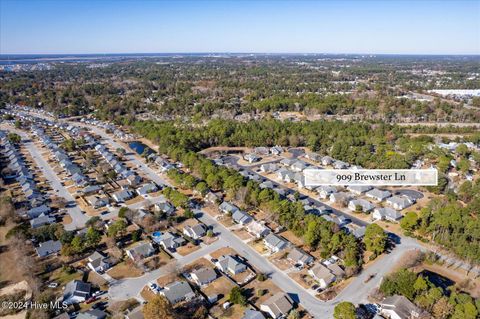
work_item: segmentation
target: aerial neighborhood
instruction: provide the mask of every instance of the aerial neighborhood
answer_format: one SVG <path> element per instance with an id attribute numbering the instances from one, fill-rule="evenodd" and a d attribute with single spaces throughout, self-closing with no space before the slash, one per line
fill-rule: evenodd
<path id="1" fill-rule="evenodd" d="M 30 82 L 29 76 L 63 93 L 35 94 L 36 81 L 25 93 L 16 87 L 13 71 L 1 71 L 8 89 L 0 88 L 0 240 L 0 297 L 1 301 L 49 302 L 56 307 L 28 309 L 1 309 L 0 316 L 20 315 L 24 318 L 86 318 L 298 319 L 320 318 L 411 319 L 430 318 L 441 319 L 480 318 L 479 196 L 480 188 L 480 137 L 477 126 L 413 126 L 418 122 L 480 120 L 473 113 L 480 103 L 474 92 L 428 92 L 436 75 L 448 83 L 469 77 L 478 83 L 479 75 L 455 59 L 448 71 L 460 67 L 463 73 L 445 77 L 433 71 L 443 66 L 436 59 L 395 62 L 380 58 L 374 60 L 403 75 L 396 80 L 372 67 L 367 57 L 203 57 L 199 56 L 132 60 L 106 60 L 105 64 L 86 62 L 52 64 L 52 69 L 20 69 L 24 72 L 53 72 L 44 80 L 36 73 L 24 73 L 19 81 Z M 313 185 L 306 180 L 307 170 L 357 170 L 366 169 L 436 170 L 439 184 L 433 186 Z M 72 79 L 57 80 L 56 69 L 78 71 L 82 93 L 69 89 Z M 372 112 L 371 108 L 389 105 L 400 110 Z M 89 78 L 90 71 L 102 75 L 102 83 Z M 425 111 L 434 102 L 442 112 Z M 190 100 L 187 112 L 179 107 Z M 56 101 L 65 107 L 54 107 Z"/>

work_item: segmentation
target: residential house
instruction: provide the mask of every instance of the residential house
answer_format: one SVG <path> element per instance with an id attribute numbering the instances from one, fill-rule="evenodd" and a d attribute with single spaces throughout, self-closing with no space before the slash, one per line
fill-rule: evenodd
<path id="1" fill-rule="evenodd" d="M 334 164 L 333 162 L 333 167 L 336 169 L 344 169 L 348 168 L 349 164 L 338 160 L 335 160 Z"/>
<path id="2" fill-rule="evenodd" d="M 391 206 L 395 209 L 398 210 L 402 210 L 408 207 L 409 207 L 415 203 L 415 200 L 405 196 L 392 196 L 386 200 L 386 203 Z"/>
<path id="3" fill-rule="evenodd" d="M 157 203 L 154 205 L 154 210 L 157 212 L 162 212 L 168 215 L 173 215 L 175 211 L 175 207 L 170 203 L 166 201 L 162 201 Z"/>
<path id="4" fill-rule="evenodd" d="M 179 247 L 183 246 L 186 242 L 186 240 L 182 237 L 169 231 L 166 232 L 165 232 L 160 236 L 155 238 L 155 241 L 159 244 L 166 250 L 174 251 Z"/>
<path id="5" fill-rule="evenodd" d="M 260 305 L 260 310 L 268 313 L 274 319 L 286 317 L 293 308 L 294 304 L 293 300 L 284 292 L 278 292 Z"/>
<path id="6" fill-rule="evenodd" d="M 322 158 L 321 155 L 320 155 L 316 153 L 310 152 L 306 152 L 305 157 L 306 158 L 310 159 L 311 160 L 316 162 L 320 162 Z"/>
<path id="7" fill-rule="evenodd" d="M 217 277 L 217 275 L 214 269 L 207 267 L 205 268 L 201 268 L 193 271 L 190 275 L 192 279 L 196 284 L 200 286 L 204 286 L 215 280 Z"/>
<path id="8" fill-rule="evenodd" d="M 147 183 L 136 189 L 137 194 L 141 196 L 145 196 L 149 193 L 151 193 L 157 191 L 158 188 L 157 188 L 156 184 L 152 183 Z"/>
<path id="9" fill-rule="evenodd" d="M 256 154 L 265 156 L 269 155 L 270 151 L 269 148 L 265 147 L 256 147 L 255 146 L 254 151 Z"/>
<path id="10" fill-rule="evenodd" d="M 365 193 L 366 196 L 373 199 L 377 201 L 382 201 L 392 196 L 391 192 L 382 190 L 375 188 Z"/>
<path id="11" fill-rule="evenodd" d="M 108 315 L 107 313 L 101 310 L 97 309 L 91 309 L 83 312 L 81 312 L 77 315 L 76 319 L 106 319 Z"/>
<path id="12" fill-rule="evenodd" d="M 103 196 L 104 197 L 96 196 L 98 195 L 93 195 L 85 198 L 88 203 L 94 208 L 96 209 L 99 208 L 104 207 L 109 204 L 108 198 Z"/>
<path id="13" fill-rule="evenodd" d="M 141 260 L 154 254 L 155 253 L 155 249 L 151 243 L 149 242 L 141 242 L 128 249 L 126 249 L 126 253 L 128 257 L 135 261 Z"/>
<path id="14" fill-rule="evenodd" d="M 142 178 L 138 175 L 131 175 L 127 177 L 127 181 L 130 185 L 135 186 L 139 185 L 142 181 Z"/>
<path id="15" fill-rule="evenodd" d="M 319 186 L 316 190 L 319 195 L 319 196 L 321 199 L 325 199 L 327 198 L 332 194 L 337 192 L 337 190 L 335 187 L 323 185 L 321 186 Z"/>
<path id="16" fill-rule="evenodd" d="M 381 314 L 391 319 L 413 319 L 418 318 L 422 315 L 423 311 L 405 297 L 400 295 L 394 295 L 384 299 L 380 304 Z"/>
<path id="17" fill-rule="evenodd" d="M 268 180 L 264 182 L 260 184 L 259 183 L 259 187 L 262 189 L 272 189 L 274 188 L 274 184 L 270 181 Z"/>
<path id="18" fill-rule="evenodd" d="M 108 270 L 111 266 L 111 262 L 109 258 L 102 253 L 97 251 L 96 251 L 86 259 L 88 260 L 87 266 L 92 270 L 100 274 L 103 273 Z"/>
<path id="19" fill-rule="evenodd" d="M 252 221 L 252 222 L 247 225 L 247 231 L 252 234 L 257 238 L 260 238 L 265 236 L 269 234 L 270 233 L 270 229 L 268 227 L 261 223 L 255 220 Z"/>
<path id="20" fill-rule="evenodd" d="M 205 201 L 211 204 L 218 204 L 220 202 L 221 198 L 220 196 L 210 191 L 205 195 Z"/>
<path id="21" fill-rule="evenodd" d="M 32 228 L 37 228 L 46 225 L 51 224 L 55 222 L 55 218 L 43 214 L 38 217 L 30 220 L 31 229 Z"/>
<path id="22" fill-rule="evenodd" d="M 36 218 L 40 216 L 41 215 L 46 215 L 51 211 L 50 207 L 44 204 L 36 207 L 34 207 L 28 210 L 27 213 L 26 213 L 29 218 Z"/>
<path id="23" fill-rule="evenodd" d="M 355 200 L 350 200 L 348 204 L 348 208 L 352 211 L 361 211 L 365 213 L 367 213 L 371 211 L 375 208 L 375 206 L 367 200 L 361 199 L 353 199 Z"/>
<path id="24" fill-rule="evenodd" d="M 220 211 L 224 213 L 232 214 L 237 211 L 239 210 L 239 208 L 232 204 L 228 202 L 225 201 L 221 203 L 219 207 Z"/>
<path id="25" fill-rule="evenodd" d="M 124 189 L 122 190 L 120 190 L 112 194 L 112 198 L 117 202 L 119 203 L 124 202 L 132 198 L 133 197 L 133 193 L 131 191 Z"/>
<path id="26" fill-rule="evenodd" d="M 326 288 L 336 280 L 336 278 L 334 274 L 325 266 L 321 264 L 317 264 L 317 265 L 310 269 L 308 272 L 319 284 L 320 288 L 324 289 Z"/>
<path id="27" fill-rule="evenodd" d="M 340 204 L 346 204 L 349 200 L 351 197 L 352 196 L 348 193 L 344 192 L 336 192 L 338 193 L 334 193 L 330 194 L 329 199 L 330 202 Z"/>
<path id="28" fill-rule="evenodd" d="M 308 165 L 304 162 L 299 160 L 297 160 L 290 166 L 292 170 L 296 172 L 300 172 L 307 168 Z"/>
<path id="29" fill-rule="evenodd" d="M 39 247 L 35 248 L 36 252 L 39 257 L 44 257 L 48 256 L 52 254 L 55 254 L 61 251 L 62 245 L 60 241 L 56 241 L 50 240 L 49 241 L 43 242 L 39 244 Z"/>
<path id="30" fill-rule="evenodd" d="M 270 148 L 270 152 L 274 155 L 279 155 L 284 151 L 282 147 L 277 145 L 278 146 L 274 146 Z"/>
<path id="31" fill-rule="evenodd" d="M 392 222 L 396 222 L 400 220 L 403 216 L 403 215 L 394 209 L 386 207 L 384 208 L 376 208 L 373 212 L 372 216 L 374 220 L 387 220 Z"/>
<path id="32" fill-rule="evenodd" d="M 347 189 L 351 192 L 357 195 L 360 195 L 364 193 L 373 189 L 373 187 L 372 186 L 364 185 L 354 185 L 352 186 L 348 186 Z"/>
<path id="33" fill-rule="evenodd" d="M 252 163 L 260 160 L 261 158 L 257 156 L 257 155 L 253 153 L 249 153 L 244 156 L 244 159 L 250 163 Z"/>
<path id="34" fill-rule="evenodd" d="M 241 225 L 245 225 L 249 223 L 253 220 L 251 216 L 245 212 L 241 211 L 242 210 L 237 210 L 232 214 L 232 218 L 234 222 Z"/>
<path id="35" fill-rule="evenodd" d="M 74 304 L 83 302 L 87 300 L 91 295 L 91 291 L 92 289 L 91 284 L 78 280 L 73 280 L 66 284 L 63 294 L 63 301 L 67 304 Z"/>
<path id="36" fill-rule="evenodd" d="M 314 258 L 302 250 L 301 249 L 294 247 L 290 252 L 287 257 L 290 261 L 296 265 L 300 265 L 303 267 L 314 262 Z"/>
<path id="37" fill-rule="evenodd" d="M 176 304 L 182 301 L 187 300 L 192 300 L 195 296 L 195 294 L 188 283 L 184 281 L 177 281 L 165 286 L 161 291 L 160 289 L 160 294 L 164 296 L 171 304 Z"/>
<path id="38" fill-rule="evenodd" d="M 242 318 L 240 319 L 265 319 L 265 317 L 261 311 L 259 311 L 251 309 L 246 309 Z"/>
<path id="39" fill-rule="evenodd" d="M 232 274 L 230 275 L 235 275 L 243 272 L 246 271 L 247 267 L 244 263 L 240 261 L 235 257 L 231 255 L 225 255 L 221 257 L 215 262 L 215 266 L 221 270 L 222 272 Z"/>
<path id="40" fill-rule="evenodd" d="M 333 163 L 334 159 L 332 157 L 328 156 L 325 156 L 321 158 L 321 161 L 322 165 L 327 166 L 327 165 L 331 165 Z"/>
<path id="41" fill-rule="evenodd" d="M 199 239 L 204 236 L 206 235 L 207 227 L 204 225 L 199 223 L 193 226 L 186 225 L 183 229 L 183 233 L 187 236 L 193 239 Z"/>
<path id="42" fill-rule="evenodd" d="M 265 237 L 263 241 L 265 245 L 272 253 L 276 253 L 284 249 L 288 246 L 288 241 L 272 233 L 270 233 Z"/>

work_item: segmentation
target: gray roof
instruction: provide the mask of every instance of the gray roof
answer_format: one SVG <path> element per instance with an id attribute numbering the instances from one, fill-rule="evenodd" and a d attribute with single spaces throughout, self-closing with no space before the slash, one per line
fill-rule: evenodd
<path id="1" fill-rule="evenodd" d="M 62 247 L 62 245 L 60 241 L 56 241 L 50 240 L 39 244 L 39 247 L 36 248 L 37 253 L 39 257 L 44 257 L 51 254 L 56 253 L 60 251 Z"/>
<path id="2" fill-rule="evenodd" d="M 220 209 L 220 210 L 228 212 L 233 214 L 235 211 L 240 210 L 236 206 L 228 202 L 225 201 L 221 203 L 219 207 Z"/>
<path id="3" fill-rule="evenodd" d="M 161 292 L 167 299 L 169 302 L 173 304 L 177 302 L 182 299 L 186 298 L 190 295 L 193 295 L 194 293 L 190 286 L 187 282 L 183 281 L 176 281 L 164 287 L 164 288 Z"/>
<path id="4" fill-rule="evenodd" d="M 240 319 L 265 319 L 265 317 L 262 313 L 262 312 L 250 309 L 246 309 L 244 313 L 244 316 Z"/>
<path id="5" fill-rule="evenodd" d="M 278 292 L 263 303 L 262 305 L 267 306 L 268 306 L 275 316 L 278 317 L 282 315 L 287 315 L 289 312 L 293 307 L 293 302 L 292 300 L 286 293 L 282 292 Z"/>
<path id="6" fill-rule="evenodd" d="M 142 242 L 144 243 L 140 243 L 133 247 L 129 249 L 127 249 L 133 257 L 134 258 L 138 258 L 136 257 L 143 258 L 149 256 L 154 252 L 154 248 L 150 242 Z"/>
<path id="7" fill-rule="evenodd" d="M 252 217 L 246 213 L 240 210 L 236 210 L 232 215 L 232 219 L 237 223 L 245 224 L 249 223 L 252 219 Z"/>
<path id="8" fill-rule="evenodd" d="M 400 318 L 405 319 L 411 318 L 413 313 L 420 315 L 423 311 L 411 302 L 405 297 L 400 295 L 395 295 L 385 298 L 381 303 L 382 309 L 387 309 L 395 312 Z"/>
<path id="9" fill-rule="evenodd" d="M 300 249 L 295 247 L 295 248 L 292 249 L 288 255 L 287 258 L 291 259 L 293 262 L 297 263 L 301 262 L 299 263 L 307 264 L 313 262 L 313 257 L 307 254 L 307 253 Z"/>
<path id="10" fill-rule="evenodd" d="M 236 259 L 236 258 L 230 255 L 225 255 L 227 256 L 223 256 L 218 260 L 218 264 L 222 267 L 221 268 L 222 271 L 230 271 L 234 273 L 236 273 L 239 271 L 243 271 L 246 267 L 247 266 Z"/>
<path id="11" fill-rule="evenodd" d="M 270 246 L 275 247 L 280 250 L 285 248 L 287 246 L 288 242 L 280 237 L 272 233 L 271 233 L 265 237 L 264 241 L 270 245 Z"/>
<path id="12" fill-rule="evenodd" d="M 78 280 L 73 280 L 66 284 L 64 292 L 63 295 L 64 300 L 72 297 L 75 296 L 86 298 L 90 297 L 91 289 L 91 285 L 82 281 Z"/>
<path id="13" fill-rule="evenodd" d="M 210 268 L 202 268 L 192 272 L 192 275 L 194 275 L 197 277 L 200 284 L 208 283 L 216 279 L 217 275 L 214 269 Z"/>
<path id="14" fill-rule="evenodd" d="M 40 227 L 44 225 L 50 224 L 55 222 L 55 218 L 45 215 L 42 215 L 38 217 L 31 220 L 30 219 L 30 224 L 32 228 L 35 228 Z"/>
<path id="15" fill-rule="evenodd" d="M 103 319 L 107 317 L 108 315 L 107 313 L 98 309 L 91 309 L 84 312 L 79 313 L 77 317 L 77 319 Z"/>

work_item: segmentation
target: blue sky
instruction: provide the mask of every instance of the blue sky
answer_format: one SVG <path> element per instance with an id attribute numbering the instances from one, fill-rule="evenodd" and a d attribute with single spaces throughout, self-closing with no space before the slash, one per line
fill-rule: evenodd
<path id="1" fill-rule="evenodd" d="M 73 53 L 239 52 L 296 53 L 374 53 L 409 54 L 480 54 L 480 0 L 460 1 L 394 1 L 333 1 L 247 1 L 153 1 L 104 0 L 90 1 L 59 0 L 53 1 L 0 0 L 0 54 Z"/>

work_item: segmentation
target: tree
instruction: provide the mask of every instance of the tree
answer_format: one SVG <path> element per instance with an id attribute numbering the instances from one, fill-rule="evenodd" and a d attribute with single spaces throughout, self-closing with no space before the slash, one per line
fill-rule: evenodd
<path id="1" fill-rule="evenodd" d="M 87 231 L 85 236 L 86 244 L 89 247 L 93 247 L 97 246 L 100 243 L 102 235 L 95 229 L 93 227 L 89 227 Z"/>
<path id="2" fill-rule="evenodd" d="M 350 302 L 340 302 L 335 306 L 334 311 L 334 318 L 337 319 L 356 319 L 356 315 L 355 306 Z"/>
<path id="3" fill-rule="evenodd" d="M 407 212 L 404 217 L 400 222 L 400 224 L 401 228 L 407 231 L 413 231 L 416 227 L 418 223 L 418 215 L 414 212 Z"/>
<path id="4" fill-rule="evenodd" d="M 384 252 L 386 248 L 387 240 L 387 235 L 381 227 L 376 224 L 369 224 L 366 228 L 365 236 L 363 240 L 365 244 L 367 250 L 371 252 L 376 256 Z"/>
<path id="5" fill-rule="evenodd" d="M 446 319 L 453 313 L 454 307 L 448 300 L 448 298 L 444 296 L 439 299 L 434 305 L 432 310 L 432 314 L 435 319 Z"/>
<path id="6" fill-rule="evenodd" d="M 300 319 L 300 314 L 298 310 L 297 309 L 293 309 L 293 311 L 292 309 L 288 315 L 287 319 Z"/>
<path id="7" fill-rule="evenodd" d="M 242 288 L 236 286 L 231 289 L 228 300 L 234 304 L 238 304 L 243 306 L 246 305 L 247 301 L 245 296 L 244 295 Z"/>
<path id="8" fill-rule="evenodd" d="M 125 230 L 127 226 L 127 225 L 124 219 L 120 219 L 112 223 L 108 229 L 108 236 L 111 237 L 115 237 L 119 234 L 122 234 Z"/>
<path id="9" fill-rule="evenodd" d="M 174 319 L 175 317 L 172 307 L 165 297 L 157 295 L 151 299 L 148 303 L 144 305 L 143 310 L 143 314 L 145 319 L 156 319 L 160 318 L 165 319 Z"/>
<path id="10" fill-rule="evenodd" d="M 9 141 L 13 144 L 17 144 L 21 142 L 21 138 L 18 134 L 14 133 L 9 133 L 7 137 Z"/>

